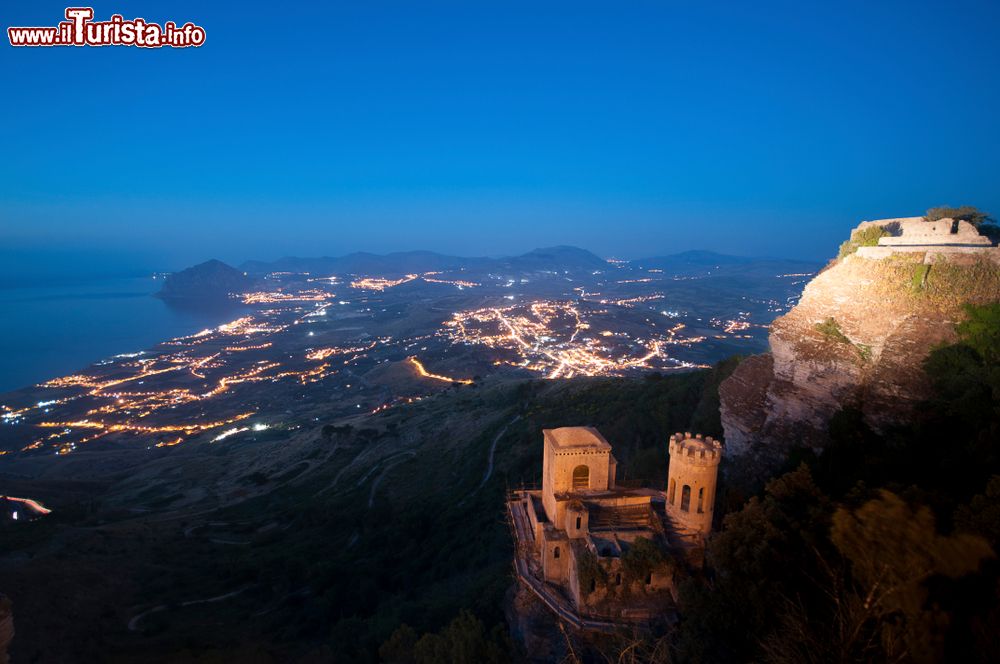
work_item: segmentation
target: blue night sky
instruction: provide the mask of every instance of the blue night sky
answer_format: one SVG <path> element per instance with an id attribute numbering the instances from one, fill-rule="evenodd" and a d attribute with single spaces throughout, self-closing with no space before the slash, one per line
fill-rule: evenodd
<path id="1" fill-rule="evenodd" d="M 159 23 L 192 21 L 206 28 L 208 42 L 200 49 L 73 48 L 21 49 L 0 45 L 3 159 L 0 165 L 0 259 L 8 270 L 176 269 L 214 256 L 234 263 L 249 258 L 423 249 L 470 255 L 519 253 L 543 245 L 575 244 L 604 256 L 637 257 L 701 248 L 739 254 L 826 258 L 860 219 L 919 214 L 935 204 L 973 204 L 1000 213 L 1000 38 L 1000 2 L 546 2 L 393 2 L 373 0 L 323 3 L 136 2 L 95 4 L 98 20 L 117 12 Z M 6 0 L 0 13 L 9 25 L 56 25 L 65 3 Z"/>

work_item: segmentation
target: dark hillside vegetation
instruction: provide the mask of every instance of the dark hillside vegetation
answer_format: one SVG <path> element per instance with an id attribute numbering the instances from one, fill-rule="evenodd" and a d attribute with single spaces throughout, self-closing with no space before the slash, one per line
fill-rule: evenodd
<path id="1" fill-rule="evenodd" d="M 374 415 L 324 422 L 300 437 L 208 445 L 173 456 L 167 470 L 126 491 L 127 474 L 84 485 L 62 485 L 52 497 L 82 495 L 49 517 L 0 535 L 0 587 L 14 599 L 18 633 L 13 661 L 166 661 L 499 662 L 520 657 L 504 626 L 504 595 L 512 583 L 510 538 L 502 515 L 507 487 L 538 482 L 541 472 L 541 429 L 569 425 L 595 425 L 615 447 L 622 477 L 662 486 L 667 468 L 666 437 L 675 430 L 721 435 L 717 386 L 739 363 L 735 358 L 706 371 L 639 378 L 501 382 L 454 387 L 439 396 Z M 867 427 L 857 408 L 844 408 L 829 425 L 830 443 L 822 453 L 794 450 L 784 470 L 759 489 L 740 465 L 724 459 L 715 533 L 709 543 L 705 573 L 683 583 L 681 620 L 675 632 L 652 642 L 641 638 L 603 645 L 612 660 L 661 662 L 997 661 L 1000 610 L 1000 380 L 1000 310 L 995 306 L 969 308 L 956 344 L 936 349 L 924 365 L 935 391 L 918 424 L 878 434 Z M 219 508 L 184 502 L 175 480 L 208 468 L 232 475 Z M 286 463 L 239 466 L 238 459 L 280 455 L 290 446 L 298 455 Z M 36 587 L 59 587 L 58 593 L 33 593 Z M 46 638 L 59 623 L 64 639 Z M 67 609 L 79 618 L 66 629 Z"/>
<path id="2" fill-rule="evenodd" d="M 738 363 L 734 358 L 711 370 L 623 379 L 604 378 L 519 382 L 456 387 L 437 397 L 370 416 L 317 424 L 296 462 L 239 473 L 226 493 L 252 496 L 217 510 L 183 504 L 177 482 L 208 469 L 236 469 L 246 455 L 266 456 L 283 452 L 282 441 L 206 445 L 175 456 L 165 471 L 128 490 L 127 472 L 81 509 L 62 511 L 20 530 L 17 538 L 0 537 L 0 559 L 19 561 L 16 567 L 0 564 L 0 587 L 14 599 L 18 631 L 14 661 L 65 661 L 70 655 L 96 661 L 228 661 L 275 662 L 298 661 L 366 662 L 385 661 L 504 661 L 517 655 L 507 641 L 503 615 L 504 595 L 511 584 L 511 546 L 503 511 L 507 487 L 541 480 L 542 428 L 593 424 L 613 443 L 623 476 L 664 484 L 667 464 L 666 436 L 680 429 L 720 435 L 717 386 Z M 65 637 L 55 642 L 45 637 L 58 622 Z M 71 630 L 64 627 L 67 604 L 77 617 Z M 31 593 L 41 585 L 62 588 L 58 594 Z"/>

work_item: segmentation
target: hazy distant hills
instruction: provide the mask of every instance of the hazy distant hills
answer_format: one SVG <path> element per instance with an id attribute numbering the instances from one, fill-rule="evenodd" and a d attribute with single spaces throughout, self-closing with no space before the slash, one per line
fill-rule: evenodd
<path id="1" fill-rule="evenodd" d="M 517 257 L 499 260 L 500 264 L 510 270 L 535 271 L 547 270 L 558 271 L 583 271 L 606 270 L 609 266 L 607 261 L 586 250 L 570 246 L 557 246 L 546 248 L 539 248 Z"/>
<path id="2" fill-rule="evenodd" d="M 463 272 L 470 276 L 500 275 L 575 274 L 579 275 L 622 270 L 641 273 L 660 272 L 669 277 L 695 278 L 708 277 L 772 277 L 776 275 L 814 272 L 821 266 L 817 263 L 795 260 L 733 256 L 707 251 L 691 251 L 612 264 L 588 250 L 566 245 L 535 249 L 522 255 L 508 257 L 459 257 L 428 251 L 396 252 L 382 255 L 364 252 L 357 252 L 338 257 L 286 257 L 273 261 L 246 261 L 236 269 L 214 259 L 170 275 L 159 295 L 167 299 L 209 299 L 250 290 L 256 281 L 268 274 L 277 272 L 304 273 L 319 276 L 342 274 L 391 277 L 430 272 Z"/>
<path id="3" fill-rule="evenodd" d="M 360 252 L 338 257 L 303 258 L 287 257 L 272 261 L 246 261 L 239 268 L 251 275 L 261 275 L 273 272 L 308 272 L 314 274 L 333 274 L 398 275 L 431 271 L 465 270 L 472 272 L 502 272 L 511 273 L 549 271 L 556 272 L 590 272 L 609 269 L 610 265 L 606 260 L 587 250 L 571 246 L 539 248 L 518 256 L 497 258 L 481 257 L 458 257 L 427 251 L 398 252 L 382 255 Z M 789 268 L 816 269 L 817 263 L 792 260 L 730 256 L 709 251 L 688 251 L 676 254 L 629 261 L 628 267 L 639 269 L 659 269 L 669 273 L 686 274 L 715 270 L 726 271 L 739 271 L 750 266 L 763 266 L 768 270 Z"/>
<path id="4" fill-rule="evenodd" d="M 240 265 L 241 269 L 252 275 L 262 275 L 272 272 L 307 272 L 313 274 L 365 274 L 398 275 L 417 272 L 453 270 L 488 264 L 491 259 L 455 257 L 428 251 L 393 252 L 383 255 L 361 252 L 357 252 L 339 257 L 284 257 L 274 261 L 247 261 Z"/>
<path id="5" fill-rule="evenodd" d="M 239 267 L 250 275 L 261 275 L 271 272 L 308 272 L 314 274 L 373 274 L 396 276 L 409 273 L 420 273 L 430 271 L 464 270 L 478 272 L 500 271 L 523 272 L 548 270 L 557 271 L 588 271 L 608 269 L 608 262 L 589 251 L 571 246 L 557 246 L 536 249 L 519 256 L 498 258 L 478 257 L 458 257 L 427 251 L 398 252 L 382 255 L 363 252 L 358 252 L 339 257 L 302 258 L 296 257 L 285 257 L 272 262 L 258 261 L 247 261 Z"/>
<path id="6" fill-rule="evenodd" d="M 658 269 L 669 275 L 708 275 L 721 276 L 729 274 L 738 274 L 759 273 L 763 275 L 771 275 L 783 273 L 803 273 L 816 271 L 820 266 L 818 262 L 773 258 L 759 258 L 727 255 L 705 250 L 693 250 L 670 255 L 646 258 L 630 261 L 630 266 L 643 269 Z"/>

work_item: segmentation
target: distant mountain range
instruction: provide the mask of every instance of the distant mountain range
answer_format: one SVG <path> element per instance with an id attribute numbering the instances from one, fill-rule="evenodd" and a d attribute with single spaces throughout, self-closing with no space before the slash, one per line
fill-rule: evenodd
<path id="1" fill-rule="evenodd" d="M 286 257 L 273 261 L 247 261 L 238 267 L 250 275 L 262 275 L 276 271 L 342 274 L 374 274 L 397 275 L 430 271 L 444 271 L 451 270 L 525 272 L 536 271 L 584 271 L 605 270 L 609 268 L 608 261 L 587 250 L 571 246 L 539 248 L 518 256 L 497 258 L 481 257 L 459 257 L 427 251 L 396 252 L 383 255 L 361 252 L 352 253 L 344 256 L 311 258 Z M 734 256 L 701 250 L 694 250 L 674 254 L 627 261 L 628 267 L 639 269 L 658 269 L 668 272 L 687 273 L 693 270 L 724 269 L 758 264 L 815 267 L 817 263 L 799 260 Z"/>
<path id="2" fill-rule="evenodd" d="M 670 255 L 633 260 L 628 263 L 631 267 L 645 269 L 658 269 L 667 274 L 680 275 L 710 274 L 714 275 L 758 273 L 765 274 L 811 272 L 815 271 L 822 265 L 817 262 L 788 259 L 735 256 L 702 250 L 693 250 Z"/>
<path id="3" fill-rule="evenodd" d="M 258 261 L 246 261 L 239 268 L 251 275 L 261 275 L 276 271 L 307 272 L 314 274 L 361 274 L 398 275 L 431 271 L 465 270 L 482 272 L 491 271 L 523 272 L 545 270 L 568 271 L 608 269 L 607 261 L 586 250 L 570 246 L 558 246 L 536 249 L 519 256 L 498 258 L 478 257 L 458 257 L 427 251 L 398 252 L 381 255 L 364 252 L 358 252 L 339 257 L 302 258 L 296 257 L 285 257 L 272 262 Z"/>
<path id="4" fill-rule="evenodd" d="M 820 267 L 817 263 L 795 260 L 731 256 L 708 251 L 693 251 L 616 263 L 611 263 L 587 250 L 571 246 L 556 246 L 536 249 L 521 255 L 509 257 L 458 257 L 427 251 L 396 252 L 383 255 L 364 252 L 358 252 L 339 257 L 286 257 L 273 261 L 246 261 L 236 269 L 217 260 L 211 260 L 170 275 L 159 295 L 167 299 L 198 299 L 213 298 L 250 289 L 256 281 L 273 272 L 307 273 L 320 276 L 339 274 L 396 277 L 413 273 L 463 271 L 470 275 L 485 274 L 522 275 L 542 273 L 578 274 L 621 269 L 640 271 L 658 270 L 669 276 L 775 275 L 780 273 L 814 272 Z"/>

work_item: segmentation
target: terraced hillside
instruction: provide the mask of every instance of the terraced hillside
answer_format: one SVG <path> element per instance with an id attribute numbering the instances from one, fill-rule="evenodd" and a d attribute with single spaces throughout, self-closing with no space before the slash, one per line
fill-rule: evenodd
<path id="1" fill-rule="evenodd" d="M 200 661 L 239 658 L 243 661 L 376 661 L 378 647 L 404 622 L 420 633 L 438 630 L 467 608 L 488 627 L 503 623 L 503 596 L 511 584 L 509 540 L 503 520 L 503 495 L 508 485 L 537 481 L 541 468 L 541 428 L 573 424 L 597 425 L 615 446 L 623 477 L 665 481 L 667 432 L 689 428 L 719 435 L 717 386 L 736 362 L 715 369 L 660 377 L 493 382 L 457 387 L 424 401 L 375 414 L 326 421 L 319 406 L 311 416 L 315 426 L 289 430 L 244 431 L 218 442 L 148 450 L 124 449 L 74 454 L 55 465 L 35 456 L 17 459 L 0 480 L 54 508 L 50 516 L 0 536 L 0 586 L 14 601 L 18 637 L 12 651 L 15 661 L 56 661 L 70 654 L 120 662 L 142 654 L 145 661 L 172 661 L 181 656 Z M 49 595 L 30 592 L 42 582 L 63 591 Z M 66 638 L 46 638 L 58 626 Z"/>

